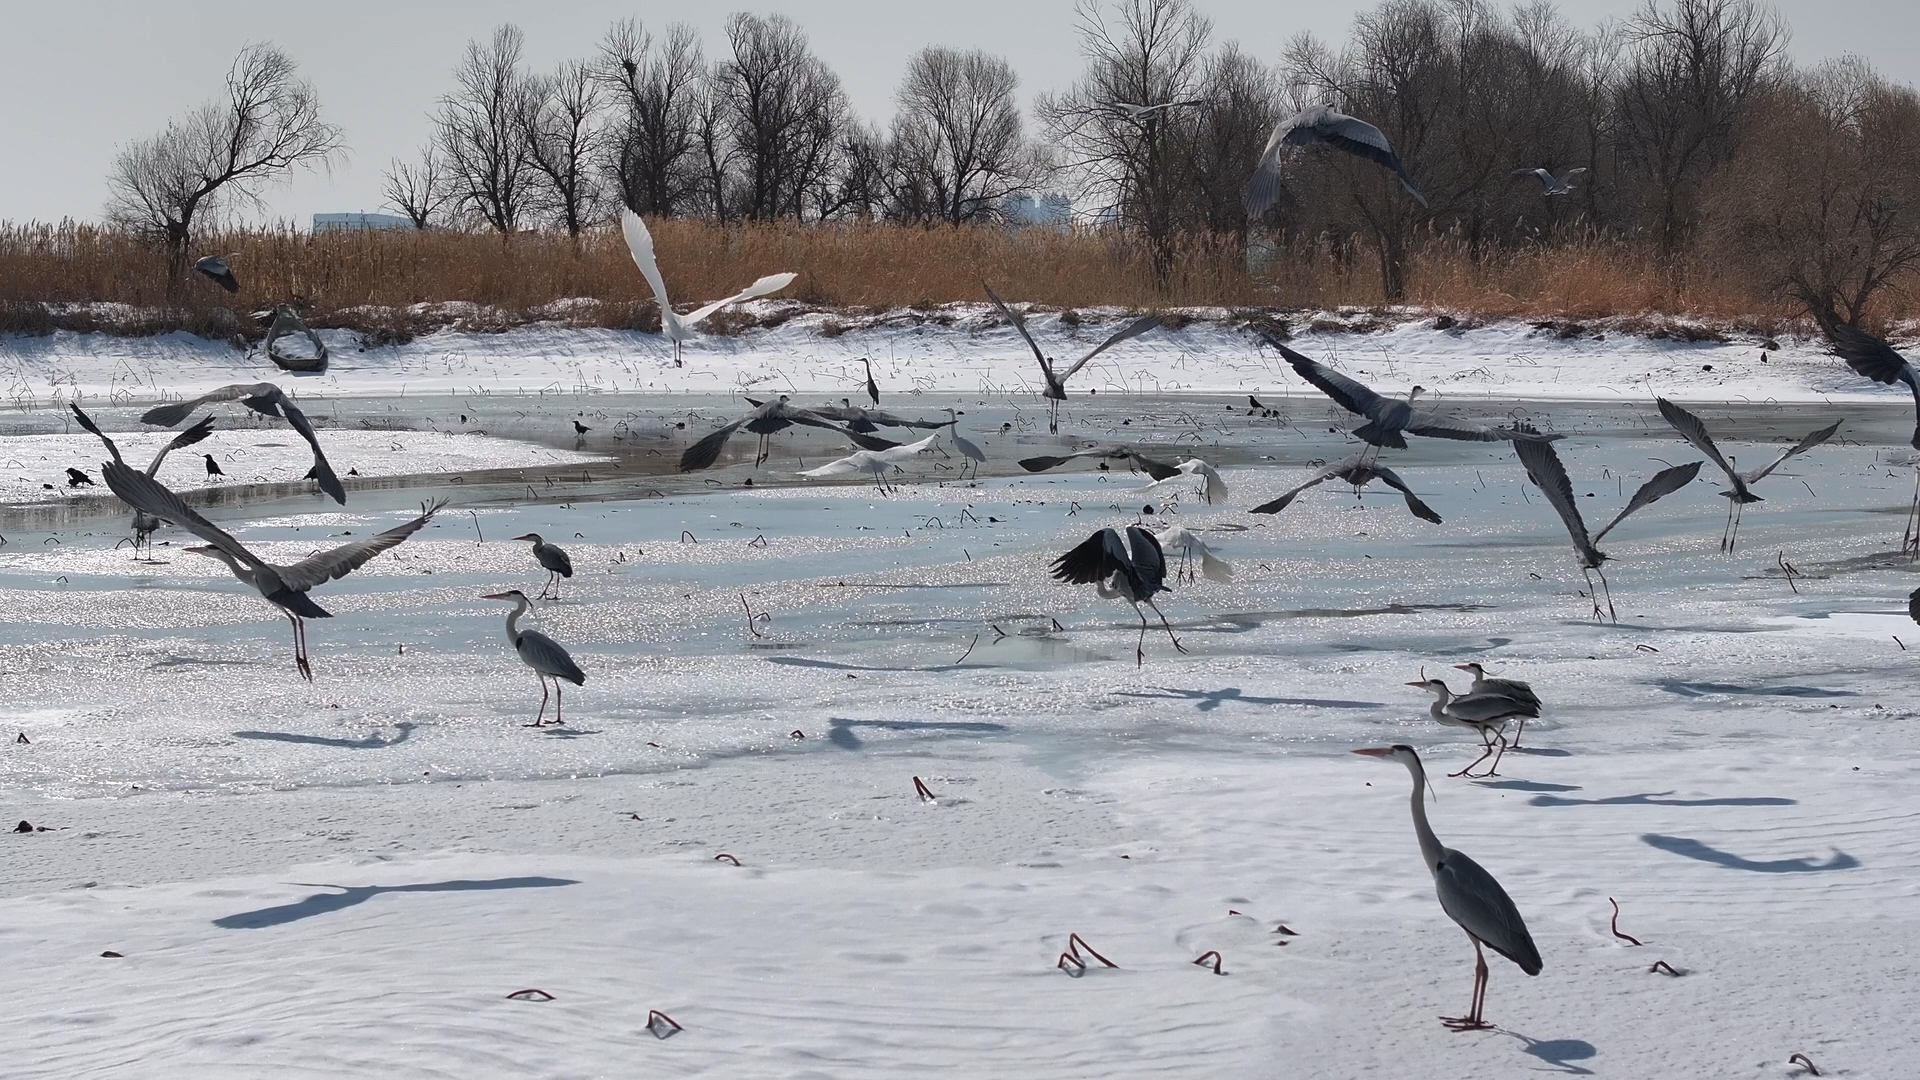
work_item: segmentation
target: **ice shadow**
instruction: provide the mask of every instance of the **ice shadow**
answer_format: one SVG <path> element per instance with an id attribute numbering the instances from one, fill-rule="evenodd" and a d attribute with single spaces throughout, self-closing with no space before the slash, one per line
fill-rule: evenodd
<path id="1" fill-rule="evenodd" d="M 1491 782 L 1477 783 L 1477 787 L 1539 792 L 1558 792 L 1582 790 L 1581 786 L 1525 780 L 1500 780 Z"/>
<path id="2" fill-rule="evenodd" d="M 1743 686 L 1736 684 L 1693 682 L 1675 679 L 1664 679 L 1652 684 L 1668 692 L 1686 697 L 1701 697 L 1711 694 L 1722 694 L 1756 696 L 1778 696 L 1808 698 L 1858 697 L 1856 692 L 1793 685 L 1781 686 Z"/>
<path id="3" fill-rule="evenodd" d="M 1547 748 L 1529 746 L 1525 747 L 1510 747 L 1507 753 L 1526 756 L 1555 757 L 1572 757 L 1572 751 L 1559 748 Z"/>
<path id="4" fill-rule="evenodd" d="M 316 893 L 296 902 L 215 918 L 212 924 L 225 929 L 254 929 L 280 925 L 356 906 L 381 893 L 412 892 L 455 892 L 566 886 L 579 883 L 575 880 L 544 877 L 520 877 L 482 880 L 455 880 L 407 885 L 350 887 L 324 884 L 292 883 L 300 886 L 342 890 L 335 893 Z"/>
<path id="5" fill-rule="evenodd" d="M 785 666 L 852 672 L 925 672 L 954 670 L 957 666 L 952 662 L 930 665 L 899 667 L 851 664 L 805 657 L 783 656 L 769 656 L 764 658 L 769 663 Z M 995 666 L 988 664 L 975 663 L 967 666 L 974 668 Z"/>
<path id="6" fill-rule="evenodd" d="M 1597 1048 L 1590 1043 L 1579 1039 L 1536 1040 L 1516 1032 L 1505 1031 L 1524 1042 L 1523 1052 L 1559 1069 L 1565 1075 L 1594 1075 L 1592 1070 L 1573 1064 L 1574 1061 L 1587 1061 L 1597 1056 Z"/>
<path id="7" fill-rule="evenodd" d="M 1726 797 L 1695 799 L 1677 799 L 1663 798 L 1673 793 L 1669 791 L 1589 799 L 1570 798 L 1552 795 L 1539 795 L 1529 801 L 1534 806 L 1619 805 L 1641 805 L 1687 807 L 1734 806 L 1783 806 L 1798 805 L 1798 800 L 1782 797 Z"/>
<path id="8" fill-rule="evenodd" d="M 1154 699 L 1193 700 L 1198 711 L 1211 711 L 1228 701 L 1256 705 L 1290 705 L 1350 709 L 1386 708 L 1385 703 L 1337 699 L 1246 696 L 1240 688 L 1232 687 L 1211 691 L 1153 687 L 1154 693 L 1123 691 L 1114 696 Z"/>
<path id="9" fill-rule="evenodd" d="M 838 748 L 849 750 L 858 750 L 865 744 L 852 729 L 856 727 L 869 727 L 895 731 L 941 731 L 967 733 L 1003 732 L 1009 729 L 1004 725 L 990 722 L 891 721 L 857 720 L 831 717 L 828 741 Z"/>
<path id="10" fill-rule="evenodd" d="M 1837 849 L 1823 864 L 1806 857 L 1764 861 L 1752 860 L 1716 849 L 1694 839 L 1645 833 L 1641 838 L 1644 843 L 1664 851 L 1734 869 L 1771 873 L 1795 873 L 1853 869 L 1861 865 L 1857 859 Z"/>
<path id="11" fill-rule="evenodd" d="M 401 722 L 394 725 L 397 734 L 388 739 L 377 733 L 370 734 L 360 739 L 349 739 L 282 732 L 246 730 L 233 732 L 233 737 L 245 739 L 325 746 L 347 749 L 378 749 L 396 746 L 407 741 L 416 726 L 413 722 Z"/>

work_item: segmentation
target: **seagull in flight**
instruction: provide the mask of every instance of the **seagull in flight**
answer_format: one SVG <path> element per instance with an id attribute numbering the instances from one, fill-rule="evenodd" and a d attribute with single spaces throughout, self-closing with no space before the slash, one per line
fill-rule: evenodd
<path id="1" fill-rule="evenodd" d="M 683 316 L 674 312 L 656 257 L 652 237 L 643 220 L 629 209 L 623 209 L 621 221 L 623 234 L 634 262 L 649 284 L 660 311 L 662 331 L 673 343 L 675 366 L 682 366 L 681 351 L 683 343 L 696 339 L 695 327 L 720 310 L 731 305 L 777 292 L 791 284 L 798 276 L 790 272 L 764 276 L 736 294 L 710 303 Z"/>
<path id="2" fill-rule="evenodd" d="M 1279 122 L 1273 130 L 1246 188 L 1246 206 L 1252 216 L 1263 214 L 1277 199 L 1280 186 L 1282 157 L 1287 147 L 1321 143 L 1379 164 L 1394 172 L 1407 192 L 1423 207 L 1429 205 L 1383 132 L 1372 124 L 1337 111 L 1327 104 L 1310 107 Z"/>
<path id="3" fill-rule="evenodd" d="M 1558 179 L 1546 168 L 1523 168 L 1514 170 L 1512 176 L 1532 175 L 1542 183 L 1544 196 L 1548 197 L 1569 195 L 1573 189 L 1570 181 L 1573 176 L 1590 171 L 1585 167 L 1578 167 L 1565 171 Z"/>
<path id="4" fill-rule="evenodd" d="M 1130 322 L 1093 349 L 1082 356 L 1062 372 L 1056 372 L 1052 360 L 1044 354 L 1030 333 L 1021 314 L 1009 308 L 989 286 L 986 293 L 998 311 L 1016 330 L 1029 346 L 1039 364 L 1044 382 L 1043 396 L 1050 401 L 1049 433 L 1057 433 L 1058 404 L 1067 400 L 1065 382 L 1106 349 L 1152 330 L 1161 325 L 1159 317 L 1154 315 L 1143 316 Z"/>
<path id="5" fill-rule="evenodd" d="M 1768 475 L 1789 459 L 1824 443 L 1837 432 L 1840 421 L 1809 434 L 1763 467 L 1743 472 L 1737 471 L 1727 457 L 1723 457 L 1700 419 L 1688 410 L 1664 398 L 1656 398 L 1656 404 L 1662 415 L 1687 443 L 1706 455 L 1728 477 L 1730 489 L 1720 493 L 1729 500 L 1727 525 L 1723 530 L 1721 550 L 1730 554 L 1735 547 L 1743 505 L 1763 500 L 1750 492 L 1749 487 Z"/>
<path id="6" fill-rule="evenodd" d="M 325 493 L 342 505 L 346 503 L 344 487 L 325 456 L 313 427 L 306 416 L 275 383 L 229 385 L 208 392 L 194 399 L 155 407 L 142 415 L 141 422 L 154 426 L 169 427 L 180 422 L 202 405 L 238 400 L 244 406 L 263 415 L 284 419 L 310 446 L 313 454 L 313 477 Z"/>

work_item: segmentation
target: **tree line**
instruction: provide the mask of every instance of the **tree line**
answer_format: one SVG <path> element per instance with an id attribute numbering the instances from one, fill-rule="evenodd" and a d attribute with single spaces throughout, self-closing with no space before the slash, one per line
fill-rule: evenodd
<path id="1" fill-rule="evenodd" d="M 1294 258 L 1371 260 L 1386 298 L 1404 295 L 1417 250 L 1444 243 L 1475 261 L 1530 246 L 1599 239 L 1639 245 L 1677 276 L 1702 259 L 1732 261 L 1823 320 L 1859 321 L 1881 289 L 1907 287 L 1920 263 L 1920 96 L 1852 57 L 1803 68 L 1791 62 L 1787 24 L 1759 0 L 1652 0 L 1626 21 L 1582 28 L 1545 0 L 1504 9 L 1476 0 L 1386 0 L 1358 15 L 1344 44 L 1298 35 L 1268 61 L 1216 33 L 1192 0 L 1082 0 L 1077 10 L 1082 70 L 1071 84 L 1020 107 L 1018 78 L 1003 57 L 931 45 L 909 58 L 885 128 L 854 113 L 838 76 L 787 17 L 736 13 L 712 49 L 688 26 L 616 22 L 589 54 L 540 72 L 526 64 L 522 32 L 509 24 L 469 44 L 412 160 L 395 160 L 385 174 L 386 200 L 420 227 L 581 233 L 626 206 L 644 214 L 734 222 L 863 220 L 914 226 L 994 224 L 1017 196 L 1057 190 L 1072 194 L 1081 223 L 1143 247 L 1163 283 L 1176 271 L 1175 251 L 1197 234 Z M 228 78 L 227 95 L 123 150 L 112 167 L 110 219 L 152 235 L 183 257 L 196 220 L 257 204 L 263 184 L 290 169 L 329 160 L 343 144 L 289 58 L 264 44 L 244 51 Z M 1363 160 L 1304 148 L 1289 159 L 1281 201 L 1256 219 L 1245 211 L 1244 183 L 1277 121 L 1322 102 L 1381 127 L 1430 200 L 1415 204 L 1392 177 Z M 1526 169 L 1582 170 L 1566 195 L 1548 196 Z"/>

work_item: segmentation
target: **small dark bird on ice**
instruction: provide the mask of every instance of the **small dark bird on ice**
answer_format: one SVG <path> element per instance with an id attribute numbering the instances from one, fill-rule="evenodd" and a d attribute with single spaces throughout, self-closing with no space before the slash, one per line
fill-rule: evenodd
<path id="1" fill-rule="evenodd" d="M 205 454 L 204 457 L 206 474 L 210 477 L 225 475 L 222 468 L 211 454 Z"/>
<path id="2" fill-rule="evenodd" d="M 577 435 L 583 435 L 592 430 L 592 428 L 582 423 L 576 419 L 572 422 Z"/>
<path id="3" fill-rule="evenodd" d="M 71 488 L 82 486 L 93 486 L 94 482 L 87 474 L 78 469 L 70 467 L 66 469 L 67 475 L 67 486 Z"/>

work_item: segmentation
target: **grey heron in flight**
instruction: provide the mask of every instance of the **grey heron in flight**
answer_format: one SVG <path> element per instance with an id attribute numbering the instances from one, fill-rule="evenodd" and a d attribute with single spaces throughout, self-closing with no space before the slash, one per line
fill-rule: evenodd
<path id="1" fill-rule="evenodd" d="M 1529 426 L 1512 428 L 1490 427 L 1413 406 L 1424 387 L 1412 387 L 1405 402 L 1383 397 L 1368 387 L 1294 350 L 1271 334 L 1262 332 L 1266 343 L 1277 349 L 1299 376 L 1317 388 L 1343 408 L 1369 421 L 1351 433 L 1374 447 L 1406 448 L 1405 434 L 1465 441 L 1530 441 L 1549 442 L 1565 437 L 1560 434 L 1542 434 Z"/>
<path id="2" fill-rule="evenodd" d="M 1153 534 L 1138 526 L 1128 526 L 1124 542 L 1119 532 L 1110 527 L 1101 529 L 1073 549 L 1052 561 L 1051 577 L 1071 584 L 1093 584 L 1101 598 L 1128 600 L 1142 621 L 1136 652 L 1137 665 L 1144 663 L 1144 638 L 1148 625 L 1141 604 L 1155 610 L 1177 651 L 1187 652 L 1152 598 L 1165 590 L 1166 565 L 1160 544 Z"/>
<path id="3" fill-rule="evenodd" d="M 1134 447 L 1115 445 L 1102 445 L 1062 455 L 1052 456 L 1037 456 L 1019 460 L 1018 464 L 1025 470 L 1031 472 L 1043 472 L 1079 458 L 1094 458 L 1103 460 L 1124 460 L 1156 481 L 1175 479 L 1185 474 L 1177 465 L 1149 456 Z"/>
<path id="4" fill-rule="evenodd" d="M 1509 745 L 1503 734 L 1504 725 L 1510 720 L 1538 714 L 1516 698 L 1494 693 L 1455 695 L 1442 679 L 1423 679 L 1406 685 L 1430 691 L 1436 699 L 1429 705 L 1429 717 L 1442 725 L 1466 728 L 1480 734 L 1484 747 L 1483 754 L 1458 772 L 1447 774 L 1451 777 L 1473 777 L 1473 768 L 1490 755 L 1496 755 L 1485 776 L 1495 776 L 1501 759 Z M 1499 748 L 1497 756 L 1495 750 L 1496 741 Z"/>
<path id="5" fill-rule="evenodd" d="M 172 451 L 199 443 L 209 436 L 213 429 L 214 418 L 208 415 L 192 426 L 180 432 L 162 446 L 145 470 L 148 477 L 155 477 L 160 466 Z M 132 523 L 135 560 L 139 561 L 140 548 L 145 544 L 148 554 L 147 561 L 152 562 L 151 535 L 160 528 L 163 522 L 148 514 L 136 511 Z"/>
<path id="6" fill-rule="evenodd" d="M 881 427 L 894 427 L 912 430 L 934 430 L 952 425 L 955 421 L 935 421 L 903 417 L 886 411 L 853 406 L 848 398 L 842 398 L 839 406 L 828 405 L 812 407 L 812 411 L 825 418 L 842 423 L 851 430 L 864 433 L 874 433 Z M 760 404 L 749 397 L 749 404 Z"/>
<path id="7" fill-rule="evenodd" d="M 755 466 L 765 461 L 770 452 L 768 440 L 771 435 L 796 424 L 822 428 L 838 433 L 862 449 L 878 451 L 898 446 L 895 442 L 843 428 L 813 411 L 792 405 L 787 395 L 780 395 L 777 399 L 760 404 L 749 414 L 706 435 L 683 452 L 679 464 L 681 472 L 705 469 L 714 464 L 731 436 L 742 427 L 760 437 L 755 460 Z"/>
<path id="8" fill-rule="evenodd" d="M 1623 509 L 1604 527 L 1590 537 L 1573 495 L 1571 482 L 1564 466 L 1549 442 L 1520 440 L 1513 443 L 1515 451 L 1530 477 L 1562 520 L 1572 541 L 1578 562 L 1586 579 L 1595 619 L 1601 617 L 1600 596 L 1592 587 L 1592 577 L 1597 574 L 1607 597 L 1606 616 L 1617 621 L 1606 578 L 1599 567 L 1609 557 L 1595 546 L 1610 531 L 1633 513 L 1692 482 L 1704 463 L 1697 461 L 1661 470 L 1641 486 Z M 1523 420 L 1519 427 L 1530 428 Z"/>
<path id="9" fill-rule="evenodd" d="M 748 300 L 771 294 L 787 287 L 798 276 L 790 272 L 763 276 L 738 293 L 710 303 L 682 316 L 674 311 L 658 265 L 652 237 L 644 221 L 630 210 L 623 208 L 621 219 L 623 234 L 634 262 L 647 281 L 660 311 L 662 332 L 673 344 L 675 366 L 681 366 L 682 344 L 696 339 L 695 327 L 725 307 Z"/>
<path id="10" fill-rule="evenodd" d="M 485 594 L 480 598 L 513 601 L 516 606 L 506 617 L 506 630 L 508 639 L 523 662 L 535 671 L 543 692 L 541 707 L 535 722 L 526 726 L 545 727 L 544 713 L 549 697 L 553 700 L 556 712 L 555 726 L 563 724 L 561 679 L 583 686 L 586 676 L 565 649 L 550 637 L 536 630 L 518 628 L 518 623 L 532 605 L 521 590 L 510 590 L 502 593 Z M 550 694 L 547 681 L 550 677 L 553 681 Z"/>
<path id="11" fill-rule="evenodd" d="M 271 564 L 250 552 L 244 545 L 194 510 L 157 480 L 124 464 L 117 447 L 77 405 L 70 405 L 80 423 L 104 442 L 113 458 L 102 466 L 103 477 L 114 494 L 137 511 L 192 532 L 208 543 L 181 550 L 223 561 L 236 578 L 256 589 L 265 600 L 281 609 L 288 617 L 294 633 L 296 667 L 309 682 L 313 677 L 306 650 L 304 619 L 332 617 L 306 594 L 316 586 L 345 576 L 380 554 L 400 544 L 427 524 L 448 501 L 440 498 L 425 506 L 421 515 L 397 527 L 314 555 L 292 565 Z"/>
<path id="12" fill-rule="evenodd" d="M 1512 171 L 1513 176 L 1530 175 L 1536 177 L 1543 186 L 1543 195 L 1548 197 L 1569 195 L 1573 189 L 1570 181 L 1573 176 L 1590 171 L 1585 167 L 1576 167 L 1566 171 L 1557 178 L 1546 168 L 1521 168 Z"/>
<path id="13" fill-rule="evenodd" d="M 1535 976 L 1543 969 L 1541 957 L 1514 902 L 1491 874 L 1462 852 L 1442 846 L 1430 827 L 1423 802 L 1426 778 L 1418 753 L 1408 745 L 1401 745 L 1355 750 L 1356 754 L 1405 764 L 1413 779 L 1411 809 L 1414 827 L 1423 862 L 1434 879 L 1436 895 L 1444 912 L 1472 938 L 1476 952 L 1474 987 L 1469 1012 L 1462 1017 L 1442 1017 L 1443 1023 L 1453 1031 L 1482 1030 L 1490 1027 L 1483 1015 L 1488 972 L 1482 945 L 1514 962 L 1526 975 Z"/>
<path id="14" fill-rule="evenodd" d="M 1749 487 L 1768 475 L 1789 459 L 1824 443 L 1837 432 L 1840 421 L 1809 434 L 1763 467 L 1742 472 L 1735 469 L 1729 458 L 1723 457 L 1700 419 L 1688 410 L 1664 398 L 1655 398 L 1661 414 L 1685 441 L 1704 454 L 1727 475 L 1731 489 L 1720 493 L 1729 500 L 1728 518 L 1720 545 L 1722 552 L 1734 551 L 1744 504 L 1763 500 L 1750 492 Z"/>
<path id="15" fill-rule="evenodd" d="M 209 255 L 196 260 L 194 270 L 218 284 L 221 288 L 230 293 L 236 293 L 239 289 L 239 283 L 226 259 L 219 256 Z"/>
<path id="16" fill-rule="evenodd" d="M 979 465 L 987 459 L 984 450 L 970 439 L 960 434 L 957 427 L 957 411 L 948 407 L 949 419 L 949 434 L 955 447 L 968 463 L 961 469 L 963 478 L 967 468 L 971 466 L 977 478 Z"/>
<path id="17" fill-rule="evenodd" d="M 569 554 L 560 547 L 547 543 L 539 533 L 528 533 L 511 539 L 515 541 L 531 541 L 533 554 L 538 564 L 549 571 L 549 576 L 541 594 L 541 598 L 546 598 L 550 589 L 558 598 L 558 579 L 573 577 L 573 568 Z"/>
<path id="18" fill-rule="evenodd" d="M 1521 749 L 1520 743 L 1526 720 L 1540 716 L 1541 701 L 1528 682 L 1488 676 L 1479 662 L 1468 662 L 1454 667 L 1473 676 L 1473 682 L 1469 690 L 1469 695 L 1496 694 L 1510 698 L 1527 710 L 1524 715 L 1516 717 L 1518 724 L 1515 736 L 1509 745 L 1513 749 Z"/>
<path id="19" fill-rule="evenodd" d="M 1078 359 L 1063 371 L 1056 371 L 1053 361 L 1039 347 L 1026 326 L 1023 315 L 1007 306 L 989 285 L 985 290 L 996 309 L 1015 329 L 1029 347 L 1039 364 L 1044 384 L 1042 394 L 1050 403 L 1049 433 L 1057 433 L 1058 404 L 1067 400 L 1065 383 L 1102 352 L 1115 345 L 1153 330 L 1161 325 L 1159 317 L 1155 315 L 1142 316 L 1128 323 Z"/>
<path id="20" fill-rule="evenodd" d="M 1143 120 L 1160 112 L 1176 108 L 1207 105 L 1206 99 L 1187 99 L 1170 101 L 1147 105 L 1121 101 L 1109 102 L 1112 108 L 1134 120 Z"/>
<path id="21" fill-rule="evenodd" d="M 1229 488 L 1221 474 L 1209 463 L 1199 458 L 1188 458 L 1175 465 L 1177 472 L 1175 476 L 1153 479 L 1141 490 L 1148 490 L 1186 478 L 1199 478 L 1202 482 L 1200 490 L 1208 505 L 1223 504 L 1229 496 Z"/>
<path id="22" fill-rule="evenodd" d="M 325 456 L 314 428 L 305 415 L 277 385 L 272 383 L 227 385 L 208 392 L 194 399 L 158 406 L 141 415 L 142 423 L 169 428 L 184 419 L 200 406 L 235 400 L 256 413 L 282 419 L 309 444 L 313 454 L 313 477 L 324 492 L 342 505 L 346 503 L 344 487 Z"/>
<path id="23" fill-rule="evenodd" d="M 936 433 L 916 442 L 901 445 L 878 451 L 862 450 L 812 469 L 802 471 L 799 475 L 811 478 L 819 478 L 838 475 L 861 474 L 872 476 L 883 495 L 889 493 L 882 477 L 899 463 L 930 448 L 939 437 Z"/>
<path id="24" fill-rule="evenodd" d="M 1835 354 L 1842 358 L 1854 372 L 1884 385 L 1903 383 L 1913 392 L 1916 409 L 1916 426 L 1909 445 L 1920 451 L 1920 376 L 1909 362 L 1887 342 L 1852 325 L 1834 320 L 1823 320 L 1823 327 Z M 1916 467 L 1916 490 L 1903 533 L 1902 549 L 1920 556 L 1920 467 Z"/>
<path id="25" fill-rule="evenodd" d="M 1322 143 L 1345 152 L 1374 162 L 1394 172 L 1407 192 L 1423 207 L 1429 205 L 1383 132 L 1372 124 L 1337 111 L 1327 104 L 1310 107 L 1280 121 L 1273 130 L 1246 188 L 1246 206 L 1250 215 L 1257 216 L 1268 210 L 1277 199 L 1281 181 L 1282 158 L 1287 147 Z"/>
<path id="26" fill-rule="evenodd" d="M 1361 488 L 1377 479 L 1402 494 L 1409 511 L 1421 519 L 1437 524 L 1442 522 L 1440 515 L 1415 495 L 1411 488 L 1392 470 L 1357 457 L 1324 468 L 1299 485 L 1268 502 L 1255 507 L 1249 513 L 1274 514 L 1286 509 L 1301 492 L 1330 480 L 1339 479 L 1352 485 L 1357 497 Z"/>

